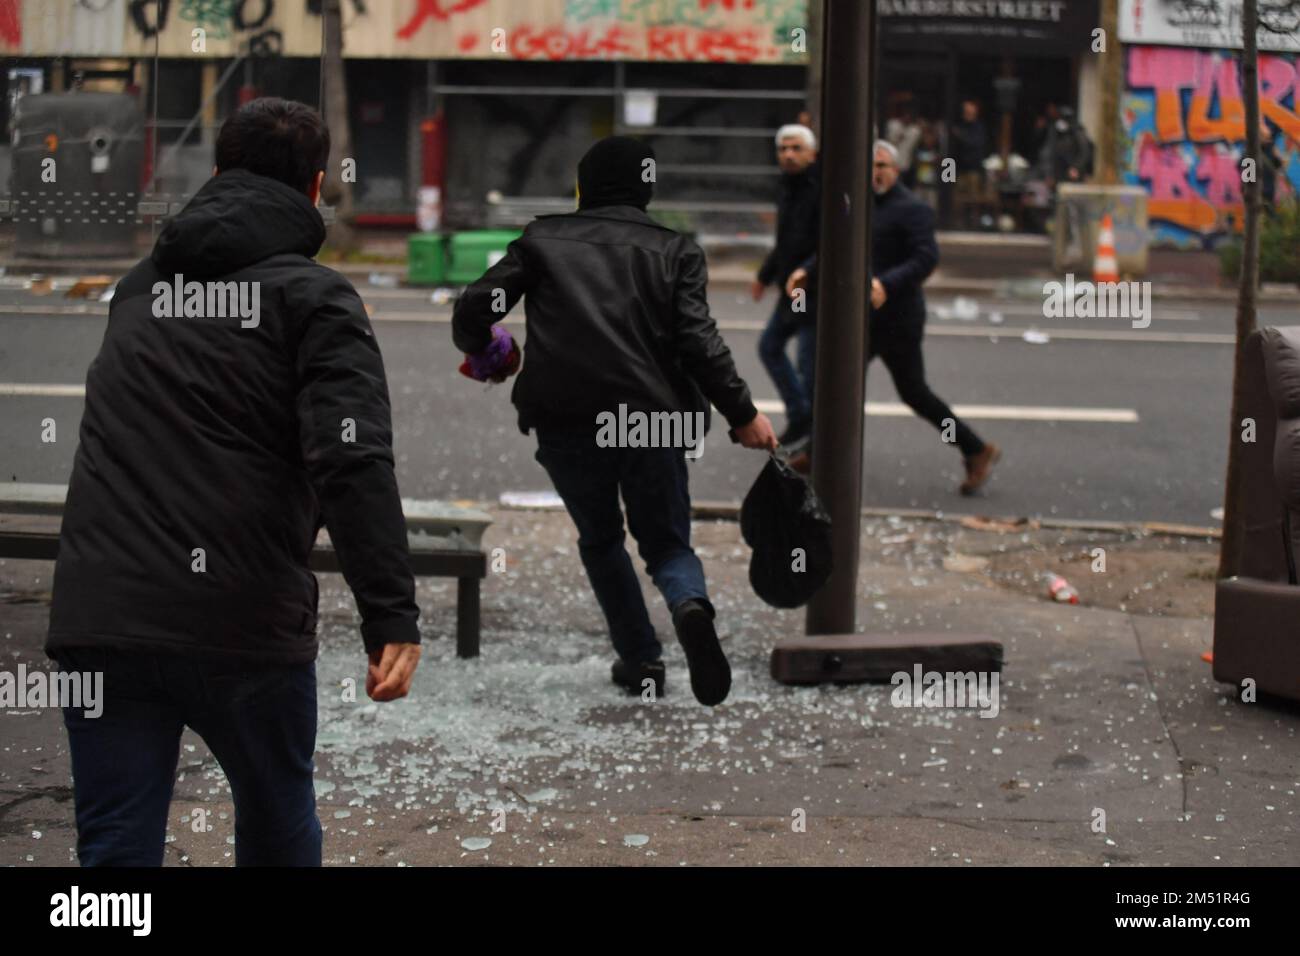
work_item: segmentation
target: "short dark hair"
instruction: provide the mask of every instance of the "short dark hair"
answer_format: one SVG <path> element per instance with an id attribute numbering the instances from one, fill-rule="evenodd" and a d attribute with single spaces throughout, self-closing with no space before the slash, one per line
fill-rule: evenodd
<path id="1" fill-rule="evenodd" d="M 330 134 L 319 113 L 302 103 L 274 97 L 262 97 L 250 101 L 228 117 L 221 127 L 216 144 L 216 164 L 218 171 L 242 169 L 277 180 L 305 193 L 310 189 L 317 173 L 325 169 L 330 151 Z"/>

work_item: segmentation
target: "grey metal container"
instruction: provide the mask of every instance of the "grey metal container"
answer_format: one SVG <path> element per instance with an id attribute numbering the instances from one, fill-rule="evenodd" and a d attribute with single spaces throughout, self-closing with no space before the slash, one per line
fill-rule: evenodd
<path id="1" fill-rule="evenodd" d="M 78 92 L 22 96 L 13 119 L 13 159 L 11 189 L 11 214 L 16 226 L 15 254 L 20 257 L 69 258 L 86 256 L 133 257 L 144 146 L 144 118 L 133 95 L 110 93 Z"/>

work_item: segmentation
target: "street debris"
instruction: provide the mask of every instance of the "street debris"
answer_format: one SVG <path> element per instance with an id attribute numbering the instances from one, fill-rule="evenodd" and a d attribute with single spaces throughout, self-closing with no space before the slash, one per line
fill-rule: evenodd
<path id="1" fill-rule="evenodd" d="M 1079 604 L 1079 594 L 1064 577 L 1051 572 L 1046 572 L 1041 575 L 1042 580 L 1046 583 L 1048 594 L 1054 601 L 1060 603 Z"/>
<path id="2" fill-rule="evenodd" d="M 943 556 L 943 568 L 948 571 L 963 573 L 975 573 L 985 570 L 989 564 L 989 559 L 983 556 L 963 554 L 958 552 L 954 552 Z"/>
<path id="3" fill-rule="evenodd" d="M 963 296 L 959 296 L 954 299 L 952 310 L 956 319 L 963 321 L 973 321 L 978 318 L 980 310 L 978 300 Z"/>
<path id="4" fill-rule="evenodd" d="M 112 277 L 105 275 L 96 275 L 79 278 L 64 292 L 65 298 L 77 298 L 88 299 L 93 296 L 98 297 L 113 285 Z"/>
<path id="5" fill-rule="evenodd" d="M 972 530 L 981 531 L 991 531 L 1001 533 L 1014 533 L 1040 529 L 1041 525 L 1039 520 L 1026 517 L 1011 518 L 998 518 L 986 516 L 965 516 L 959 522 L 962 527 Z"/>
<path id="6" fill-rule="evenodd" d="M 563 502 L 559 495 L 552 491 L 506 491 L 499 496 L 499 502 L 502 507 L 555 509 L 563 507 Z"/>

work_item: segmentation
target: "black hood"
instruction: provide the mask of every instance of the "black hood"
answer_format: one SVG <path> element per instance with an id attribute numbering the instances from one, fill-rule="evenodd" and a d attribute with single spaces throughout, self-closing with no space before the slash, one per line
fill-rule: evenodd
<path id="1" fill-rule="evenodd" d="M 595 143 L 581 159 L 578 166 L 579 208 L 583 210 L 608 206 L 629 206 L 645 210 L 652 198 L 653 181 L 646 178 L 646 160 L 653 162 L 655 154 L 649 145 L 631 137 L 611 135 Z"/>
<path id="2" fill-rule="evenodd" d="M 208 180 L 176 217 L 166 224 L 152 252 L 152 260 L 163 273 L 182 273 L 196 277 L 224 275 L 277 254 L 296 253 L 311 258 L 319 251 L 326 234 L 322 218 L 306 195 L 279 181 L 240 169 L 224 171 Z"/>

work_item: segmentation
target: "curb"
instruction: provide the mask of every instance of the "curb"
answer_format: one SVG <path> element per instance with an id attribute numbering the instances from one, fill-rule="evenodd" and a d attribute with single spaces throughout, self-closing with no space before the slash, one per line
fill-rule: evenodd
<path id="1" fill-rule="evenodd" d="M 1050 529 L 1103 532 L 1143 537 L 1159 536 L 1193 538 L 1222 539 L 1222 529 L 1169 522 L 1127 522 L 1096 519 L 1066 519 L 1032 518 L 1025 516 L 997 516 L 953 514 L 919 509 L 892 509 L 867 507 L 860 510 L 863 518 L 899 518 L 953 524 L 960 524 L 963 519 L 975 517 L 992 522 L 1001 522 L 1009 525 L 1024 524 L 1023 530 Z M 741 506 L 739 501 L 693 501 L 692 506 L 692 520 L 739 521 Z M 481 509 L 514 512 L 564 513 L 563 505 L 504 505 L 480 501 L 474 506 Z"/>
<path id="2" fill-rule="evenodd" d="M 925 283 L 925 291 L 932 293 L 956 294 L 1027 300 L 1042 299 L 1042 283 L 1056 280 L 1050 275 L 1003 279 L 937 275 Z M 44 260 L 12 258 L 0 261 L 0 267 L 8 274 L 40 274 L 53 276 L 105 274 L 117 279 L 135 267 L 139 259 L 79 260 Z M 1210 300 L 1218 302 L 1235 302 L 1239 296 L 1237 289 L 1204 285 L 1166 284 L 1157 280 L 1152 280 L 1152 298 L 1158 300 Z M 398 276 L 399 287 L 424 289 L 424 286 L 407 286 L 404 281 L 407 269 L 405 263 L 323 263 L 360 285 L 373 273 Z M 710 286 L 747 289 L 752 278 L 751 270 L 725 267 L 711 269 Z M 1263 288 L 1257 292 L 1257 301 L 1263 303 L 1294 303 L 1300 291 L 1289 287 L 1284 289 Z"/>

